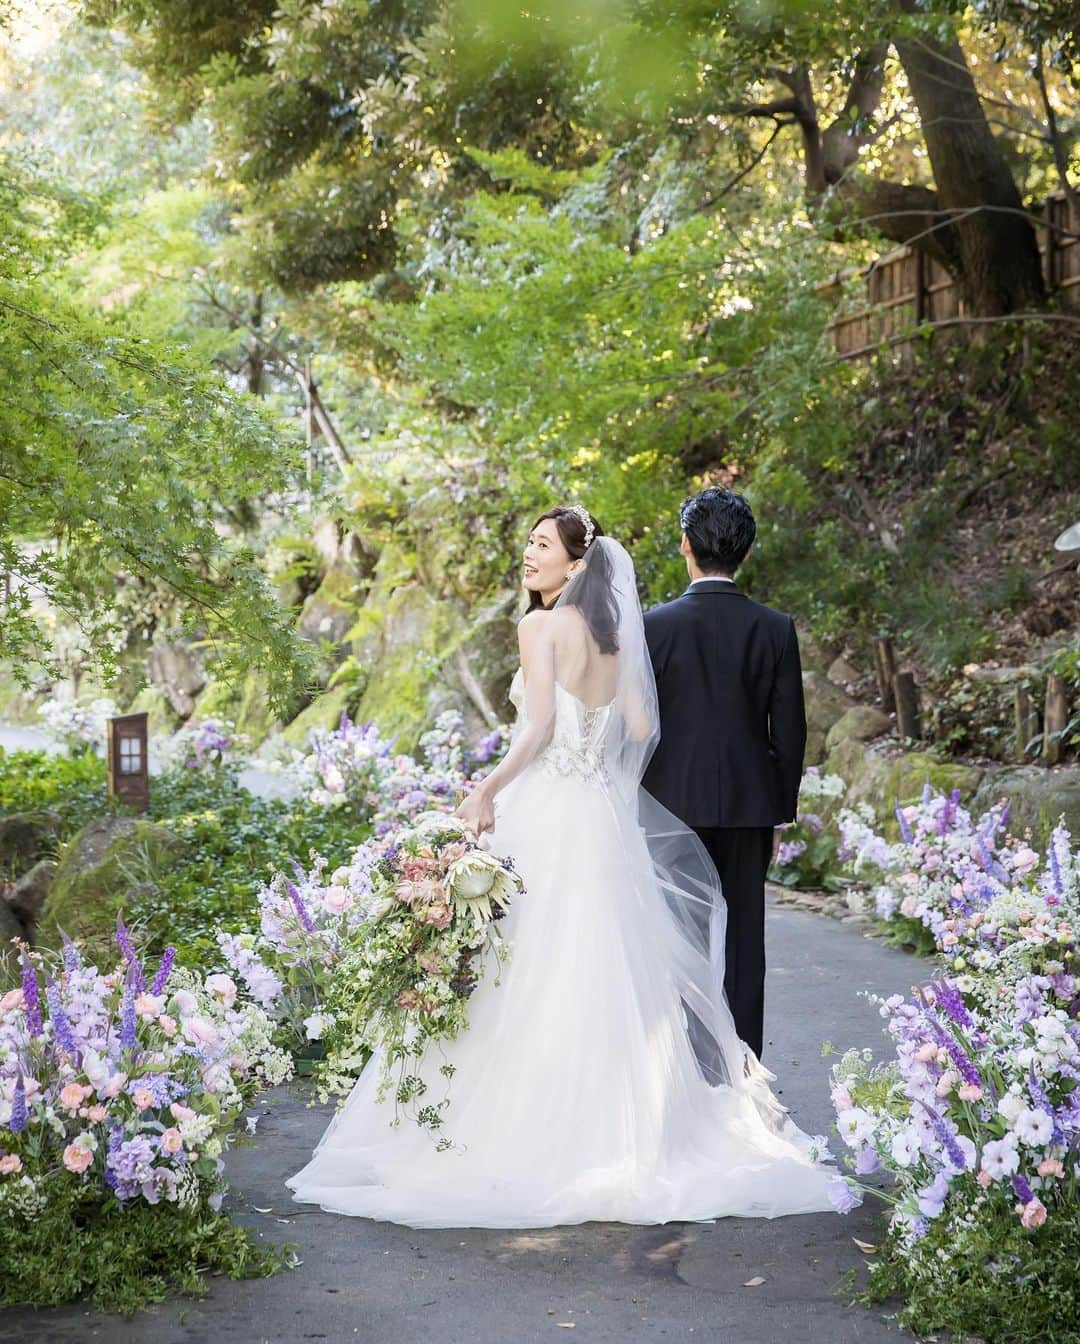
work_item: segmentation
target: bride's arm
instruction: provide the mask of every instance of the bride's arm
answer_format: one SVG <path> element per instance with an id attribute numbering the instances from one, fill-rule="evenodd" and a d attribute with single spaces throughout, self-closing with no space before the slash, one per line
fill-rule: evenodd
<path id="1" fill-rule="evenodd" d="M 533 760 L 552 739 L 555 713 L 555 667 L 557 614 L 539 613 L 524 616 L 518 627 L 519 652 L 525 683 L 525 712 L 524 721 L 506 756 L 474 789 L 457 810 L 457 815 L 474 825 L 479 833 L 492 829 L 494 822 L 494 797 Z"/>

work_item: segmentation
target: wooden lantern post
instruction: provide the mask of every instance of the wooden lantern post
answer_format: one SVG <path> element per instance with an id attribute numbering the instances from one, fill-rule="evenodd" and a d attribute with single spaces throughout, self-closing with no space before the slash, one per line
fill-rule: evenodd
<path id="1" fill-rule="evenodd" d="M 148 747 L 148 715 L 144 712 L 111 718 L 108 722 L 108 793 L 140 811 L 147 811 L 149 806 Z"/>

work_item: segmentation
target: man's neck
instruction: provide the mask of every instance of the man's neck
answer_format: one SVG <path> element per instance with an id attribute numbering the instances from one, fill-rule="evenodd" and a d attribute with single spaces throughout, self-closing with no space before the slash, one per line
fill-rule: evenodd
<path id="1" fill-rule="evenodd" d="M 702 571 L 695 566 L 688 566 L 690 582 L 695 583 L 701 581 L 720 581 L 730 583 L 734 583 L 733 575 L 721 573 L 706 573 Z"/>

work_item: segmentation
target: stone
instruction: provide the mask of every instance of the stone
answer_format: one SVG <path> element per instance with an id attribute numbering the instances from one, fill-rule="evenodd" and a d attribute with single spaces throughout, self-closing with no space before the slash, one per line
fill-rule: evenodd
<path id="1" fill-rule="evenodd" d="M 162 691 L 175 712 L 181 718 L 188 718 L 194 709 L 195 697 L 207 682 L 207 675 L 199 655 L 187 643 L 161 638 L 155 642 L 147 658 L 147 670 L 151 683 Z"/>
<path id="2" fill-rule="evenodd" d="M 0 818 L 0 870 L 18 876 L 30 869 L 36 861 L 54 849 L 60 829 L 60 816 L 46 809 L 9 814 Z"/>
<path id="3" fill-rule="evenodd" d="M 39 920 L 36 939 L 42 947 L 59 948 L 61 930 L 84 943 L 89 957 L 102 959 L 102 964 L 110 965 L 116 960 L 115 931 L 116 917 L 130 905 L 134 895 L 144 890 L 186 850 L 183 842 L 164 827 L 144 819 L 108 816 L 87 824 L 64 848 Z"/>
<path id="4" fill-rule="evenodd" d="M 1054 769 L 1034 765 L 988 770 L 974 799 L 974 809 L 984 811 L 1003 799 L 1009 799 L 1011 806 L 1008 828 L 1013 834 L 1022 835 L 1029 827 L 1039 845 L 1044 843 L 1061 818 L 1074 837 L 1080 836 L 1080 768 L 1070 766 Z"/>
<path id="5" fill-rule="evenodd" d="M 0 959 L 12 955 L 16 950 L 10 947 L 11 939 L 20 939 L 28 942 L 25 928 L 15 912 L 6 901 L 0 899 Z"/>
<path id="6" fill-rule="evenodd" d="M 335 518 L 326 515 L 316 518 L 312 528 L 312 539 L 318 563 L 319 576 L 325 576 L 335 565 L 338 559 L 341 543 L 339 524 Z"/>
<path id="7" fill-rule="evenodd" d="M 852 739 L 844 739 L 831 749 L 823 768 L 824 772 L 838 774 L 847 784 L 845 805 L 850 807 L 867 802 L 890 839 L 900 832 L 895 816 L 895 805 L 917 802 L 928 780 L 934 792 L 947 794 L 959 788 L 962 803 L 971 806 L 987 769 L 953 761 L 944 761 L 926 751 L 885 751 Z"/>
<path id="8" fill-rule="evenodd" d="M 820 765 L 825 756 L 827 734 L 835 723 L 841 719 L 854 702 L 847 694 L 835 686 L 819 671 L 809 670 L 803 672 L 803 686 L 806 705 L 807 729 L 806 765 Z"/>
<path id="9" fill-rule="evenodd" d="M 38 862 L 13 885 L 6 897 L 6 904 L 14 912 L 29 936 L 33 934 L 46 901 L 57 866 L 55 860 L 43 859 Z"/>
<path id="10" fill-rule="evenodd" d="M 872 706 L 862 705 L 855 705 L 844 713 L 829 730 L 826 737 L 826 752 L 830 751 L 840 742 L 850 740 L 861 742 L 869 741 L 889 733 L 893 726 L 890 718 L 880 710 Z"/>
<path id="11" fill-rule="evenodd" d="M 266 683 L 262 673 L 255 669 L 249 669 L 240 684 L 212 679 L 197 699 L 193 718 L 197 721 L 213 718 L 230 721 L 237 732 L 247 734 L 252 748 L 256 747 L 279 726 L 269 706 Z"/>
<path id="12" fill-rule="evenodd" d="M 358 618 L 363 592 L 353 575 L 342 565 L 335 565 L 326 573 L 317 590 L 306 599 L 297 622 L 297 633 L 320 650 L 319 676 L 325 686 L 334 670 L 350 653 L 349 638 Z"/>
<path id="13" fill-rule="evenodd" d="M 966 676 L 971 680 L 990 685 L 1006 685 L 1038 676 L 1040 670 L 1031 664 L 1012 667 L 994 667 L 975 665 L 964 669 Z"/>
<path id="14" fill-rule="evenodd" d="M 835 685 L 842 686 L 856 682 L 859 678 L 859 672 L 842 656 L 838 656 L 830 665 L 826 674 L 828 680 Z"/>
<path id="15" fill-rule="evenodd" d="M 284 728 L 283 735 L 286 741 L 297 748 L 305 748 L 312 730 L 332 731 L 338 727 L 342 712 L 348 712 L 355 693 L 353 688 L 346 684 L 339 684 L 320 694 Z"/>

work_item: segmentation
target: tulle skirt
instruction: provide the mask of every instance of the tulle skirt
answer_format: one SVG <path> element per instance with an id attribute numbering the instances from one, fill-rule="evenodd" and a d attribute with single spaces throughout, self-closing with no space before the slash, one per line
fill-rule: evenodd
<path id="1" fill-rule="evenodd" d="M 394 1100 L 376 1101 L 382 1061 L 375 1055 L 323 1135 L 308 1165 L 286 1181 L 296 1200 L 337 1212 L 421 1227 L 543 1227 L 595 1220 L 645 1224 L 712 1219 L 727 1215 L 768 1217 L 828 1209 L 829 1170 L 811 1158 L 809 1142 L 769 1097 L 760 1065 L 750 1058 L 751 1084 L 729 1059 L 738 1085 L 712 1086 L 703 1075 L 688 1037 L 682 978 L 671 919 L 638 821 L 593 782 L 552 777 L 531 766 L 499 796 L 491 850 L 512 857 L 527 888 L 500 927 L 512 946 L 509 962 L 488 970 L 470 1001 L 470 1027 L 456 1040 L 427 1050 L 419 1070 L 430 1087 L 424 1101 L 450 1096 L 443 1127 L 453 1146 L 440 1152 L 433 1134 L 404 1117 L 396 1126 Z M 445 1062 L 455 1066 L 449 1083 L 438 1071 Z"/>

